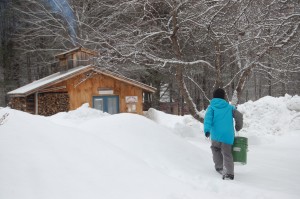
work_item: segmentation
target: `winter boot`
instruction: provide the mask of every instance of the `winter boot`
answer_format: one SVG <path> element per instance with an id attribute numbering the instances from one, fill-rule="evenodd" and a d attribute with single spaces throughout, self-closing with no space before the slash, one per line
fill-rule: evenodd
<path id="1" fill-rule="evenodd" d="M 224 175 L 223 175 L 222 179 L 225 180 L 234 180 L 234 175 L 230 174 L 226 174 Z"/>

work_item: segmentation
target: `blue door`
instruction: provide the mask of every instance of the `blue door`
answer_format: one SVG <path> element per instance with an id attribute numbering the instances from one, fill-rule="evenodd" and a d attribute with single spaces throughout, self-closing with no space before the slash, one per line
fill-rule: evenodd
<path id="1" fill-rule="evenodd" d="M 100 111 L 106 112 L 110 114 L 114 114 L 119 113 L 119 96 L 94 96 L 93 99 L 93 108 L 97 109 L 98 110 L 102 110 Z"/>

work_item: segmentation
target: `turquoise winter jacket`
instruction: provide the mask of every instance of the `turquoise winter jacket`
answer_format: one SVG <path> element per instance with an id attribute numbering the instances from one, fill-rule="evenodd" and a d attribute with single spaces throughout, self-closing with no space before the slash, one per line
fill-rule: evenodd
<path id="1" fill-rule="evenodd" d="M 206 111 L 206 112 L 204 120 L 204 133 L 206 132 L 210 132 L 211 140 L 228 144 L 232 145 L 234 141 L 234 131 L 233 114 L 233 110 L 235 110 L 235 107 L 229 104 L 226 100 L 218 98 L 212 98 L 211 102 Z"/>

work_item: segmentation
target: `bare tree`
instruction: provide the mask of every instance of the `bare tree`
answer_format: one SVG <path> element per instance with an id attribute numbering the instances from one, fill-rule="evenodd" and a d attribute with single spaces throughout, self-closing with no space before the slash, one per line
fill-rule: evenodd
<path id="1" fill-rule="evenodd" d="M 68 1 L 48 0 L 23 0 L 13 6 L 15 11 L 19 13 L 20 19 L 15 40 L 19 42 L 18 48 L 24 53 L 35 53 L 40 60 L 31 60 L 31 63 L 50 62 L 47 55 L 62 49 L 67 49 L 77 46 L 83 46 L 100 51 L 99 66 L 108 68 L 117 72 L 126 73 L 135 70 L 137 75 L 146 75 L 153 74 L 150 70 L 174 76 L 177 87 L 188 107 L 191 114 L 196 118 L 202 120 L 199 112 L 199 99 L 208 102 L 212 88 L 223 87 L 231 94 L 236 96 L 236 103 L 240 100 L 246 84 L 253 73 L 268 75 L 270 93 L 275 80 L 281 82 L 283 86 L 288 84 L 287 79 L 292 76 L 298 77 L 299 71 L 297 64 L 299 60 L 299 2 L 284 0 L 220 0 L 127 0 L 120 2 L 116 0 L 88 0 L 84 1 L 72 0 Z M 201 92 L 195 92 L 191 89 L 197 89 Z"/>
<path id="2" fill-rule="evenodd" d="M 129 59 L 137 63 L 145 59 L 150 60 L 160 67 L 173 67 L 179 89 L 182 94 L 191 114 L 198 118 L 199 114 L 187 88 L 185 80 L 189 78 L 187 71 L 191 66 L 206 67 L 215 75 L 215 87 L 229 88 L 235 82 L 233 94 L 237 96 L 236 104 L 241 97 L 247 81 L 254 71 L 264 71 L 271 77 L 275 77 L 276 71 L 280 73 L 300 72 L 294 60 L 298 58 L 297 47 L 297 39 L 292 42 L 293 38 L 299 38 L 299 23 L 297 11 L 284 9 L 290 6 L 296 7 L 300 3 L 292 3 L 288 1 L 255 1 L 251 0 L 245 1 L 163 1 L 139 1 L 139 5 L 133 6 L 135 11 L 142 10 L 141 15 L 137 13 L 130 27 L 136 33 L 124 31 L 127 41 L 125 46 L 121 41 L 122 48 L 115 44 L 113 52 L 121 59 Z M 275 56 L 279 53 L 289 59 L 289 67 L 283 70 L 277 66 L 282 60 L 282 56 Z M 205 61 L 201 55 L 200 48 L 207 45 L 210 51 L 206 51 Z M 124 13 L 128 17 L 134 11 L 127 7 L 128 11 Z M 236 68 L 236 72 L 230 79 L 228 73 Z M 194 56 L 189 55 L 193 49 Z M 195 56 L 198 52 L 200 56 Z"/>
<path id="3" fill-rule="evenodd" d="M 299 67 L 295 64 L 299 51 L 297 52 L 297 46 L 299 46 L 299 11 L 294 8 L 299 7 L 299 2 L 287 1 L 248 1 L 241 5 L 245 8 L 239 9 L 241 12 L 240 17 L 234 22 L 233 26 L 238 31 L 235 37 L 228 37 L 230 42 L 235 49 L 236 61 L 239 67 L 239 71 L 236 75 L 238 80 L 235 90 L 235 94 L 237 97 L 237 102 L 241 97 L 242 93 L 247 80 L 250 77 L 251 73 L 257 71 L 265 73 L 270 79 L 275 78 L 279 81 L 284 81 L 283 74 L 290 73 L 299 73 Z M 271 96 L 271 83 L 269 80 L 269 93 Z M 231 84 L 228 84 L 224 87 L 227 87 Z M 287 67 L 286 62 L 289 63 Z M 229 83 L 233 81 L 232 79 Z"/>

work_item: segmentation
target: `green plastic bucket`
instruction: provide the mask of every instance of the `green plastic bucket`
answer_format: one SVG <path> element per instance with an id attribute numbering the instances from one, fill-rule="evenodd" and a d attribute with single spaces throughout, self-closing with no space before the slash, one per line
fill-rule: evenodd
<path id="1" fill-rule="evenodd" d="M 245 164 L 247 163 L 247 159 L 248 143 L 248 139 L 245 137 L 241 137 L 237 136 L 239 137 L 235 137 L 234 142 L 232 149 L 232 153 L 234 162 L 241 163 L 241 164 Z"/>

